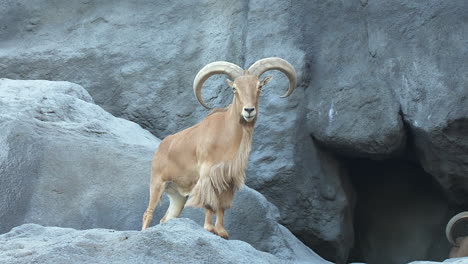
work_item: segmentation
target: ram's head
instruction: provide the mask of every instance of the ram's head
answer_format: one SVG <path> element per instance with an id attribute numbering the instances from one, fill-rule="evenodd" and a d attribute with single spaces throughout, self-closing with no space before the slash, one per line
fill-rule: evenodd
<path id="1" fill-rule="evenodd" d="M 259 60 L 249 67 L 247 71 L 235 64 L 223 61 L 214 62 L 207 65 L 196 75 L 193 87 L 195 94 L 198 100 L 204 107 L 209 108 L 202 99 L 201 90 L 204 83 L 208 78 L 216 74 L 224 74 L 228 76 L 227 83 L 234 93 L 234 97 L 232 105 L 246 122 L 250 122 L 254 121 L 257 115 L 258 107 L 258 99 L 262 89 L 271 79 L 271 75 L 259 80 L 260 76 L 267 71 L 272 70 L 278 70 L 284 73 L 288 78 L 290 83 L 288 91 L 281 97 L 287 97 L 292 93 L 295 87 L 296 75 L 294 68 L 286 61 L 279 58 L 272 57 Z"/>

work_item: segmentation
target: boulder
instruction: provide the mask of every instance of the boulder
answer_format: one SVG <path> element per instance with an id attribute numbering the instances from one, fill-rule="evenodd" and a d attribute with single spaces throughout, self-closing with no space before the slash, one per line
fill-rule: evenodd
<path id="1" fill-rule="evenodd" d="M 342 2 L 322 1 L 312 1 L 302 12 L 306 14 L 303 28 L 303 38 L 310 43 L 305 49 L 309 55 L 310 71 L 310 81 L 306 90 L 308 98 L 308 118 L 309 130 L 317 140 L 336 153 L 356 157 L 363 157 L 377 159 L 387 158 L 396 155 L 404 149 L 406 138 L 403 122 L 399 112 L 400 106 L 385 78 L 375 73 L 377 66 L 368 47 L 369 32 L 367 19 L 370 11 L 366 1 L 346 1 Z"/>
<path id="2" fill-rule="evenodd" d="M 433 175 L 454 202 L 466 205 L 468 193 L 468 140 L 466 136 L 468 132 L 468 77 L 466 73 L 466 62 L 468 58 L 468 45 L 464 45 L 468 27 L 467 1 L 459 0 L 446 2 L 416 3 L 412 1 L 379 1 L 369 1 L 368 11 L 369 39 L 369 48 L 374 54 L 378 78 L 386 81 L 400 103 L 402 116 L 408 128 L 416 149 L 417 158 L 426 171 Z"/>
<path id="3" fill-rule="evenodd" d="M 83 229 L 100 227 L 121 230 L 140 230 L 141 219 L 148 202 L 149 170 L 153 153 L 160 141 L 133 122 L 114 117 L 95 104 L 89 95 L 81 86 L 67 82 L 35 81 L 18 81 L 0 78 L 0 123 L 3 129 L 0 147 L 0 222 L 4 223 L 0 233 L 8 232 L 12 227 L 27 223 Z M 226 226 L 232 238 L 246 241 L 259 250 L 270 252 L 284 261 L 299 263 L 328 263 L 303 244 L 288 230 L 278 223 L 279 217 L 278 209 L 257 192 L 245 186 L 235 197 L 233 208 L 226 213 Z M 203 223 L 204 215 L 201 209 L 187 208 L 182 215 Z M 156 209 L 155 224 L 162 217 L 168 205 L 168 199 L 163 199 L 162 208 Z"/>
<path id="4" fill-rule="evenodd" d="M 312 43 L 305 50 L 311 56 L 311 82 L 306 90 L 309 102 L 309 129 L 317 140 L 334 151 L 348 156 L 381 159 L 400 155 L 405 147 L 415 149 L 415 158 L 441 185 L 454 202 L 465 205 L 468 192 L 468 163 L 466 134 L 468 125 L 468 79 L 465 65 L 468 58 L 468 46 L 464 44 L 468 26 L 467 15 L 468 2 L 461 0 L 447 2 L 433 1 L 421 3 L 407 0 L 378 1 L 317 2 L 306 6 L 307 15 L 304 21 L 304 38 Z"/>
<path id="5" fill-rule="evenodd" d="M 345 169 L 332 154 L 316 146 L 310 137 L 304 133 L 296 131 L 299 138 L 290 137 L 279 135 L 279 131 L 283 131 L 284 127 L 278 129 L 278 134 L 274 133 L 280 140 L 274 138 L 271 134 L 263 136 L 263 142 L 268 141 L 268 146 L 260 146 L 254 150 L 247 175 L 247 184 L 262 193 L 279 208 L 281 215 L 281 222 L 299 238 L 323 257 L 336 263 L 345 263 L 354 240 L 353 225 L 354 191 L 347 179 L 347 174 Z M 269 133 L 260 127 L 256 130 L 262 135 Z M 298 129 L 302 128 L 302 124 L 297 124 Z"/>
<path id="6" fill-rule="evenodd" d="M 429 228 L 421 233 L 432 238 L 418 245 L 422 249 L 417 250 L 411 246 L 395 241 L 376 249 L 378 243 L 367 240 L 370 246 L 365 253 L 374 256 L 368 263 L 381 259 L 381 263 L 391 260 L 385 254 L 395 256 L 395 263 L 403 263 L 402 259 L 411 254 L 432 255 L 430 259 L 440 259 L 440 252 L 448 250 L 443 233 L 443 208 L 452 207 L 454 201 L 466 209 L 468 190 L 468 143 L 467 138 L 468 102 L 468 78 L 466 74 L 466 62 L 468 58 L 468 47 L 466 43 L 468 24 L 467 16 L 468 2 L 461 0 L 446 2 L 436 1 L 422 2 L 401 0 L 383 1 L 363 1 L 313 1 L 302 9 L 308 14 L 300 25 L 304 28 L 302 38 L 309 43 L 304 47 L 309 57 L 311 78 L 306 90 L 308 101 L 308 126 L 315 139 L 326 148 L 342 155 L 376 160 L 394 158 L 410 159 L 427 172 L 424 178 L 405 170 L 399 175 L 405 175 L 421 187 L 429 176 L 435 178 L 451 201 L 440 199 L 438 203 L 431 204 L 433 213 L 428 223 L 437 223 L 437 228 Z M 357 216 L 365 220 L 364 229 L 375 229 L 369 232 L 375 237 L 393 234 L 384 224 L 381 233 L 376 228 L 381 220 L 371 221 L 376 211 L 356 211 Z M 357 197 L 366 197 L 369 192 L 376 193 L 374 200 L 368 199 L 369 204 L 378 198 L 379 204 L 385 203 L 385 193 L 372 189 L 358 190 Z M 397 199 L 388 203 L 402 212 L 411 204 Z M 373 173 L 371 179 L 376 182 L 385 182 L 386 173 Z M 413 235 L 418 239 L 423 238 L 413 229 L 414 234 L 404 233 L 404 237 Z M 411 219 L 401 220 L 405 227 L 412 226 Z M 428 241 L 433 241 L 438 247 L 428 247 Z M 363 163 L 362 167 L 369 167 L 369 163 Z M 430 200 L 437 197 L 429 193 Z M 407 218 L 411 214 L 399 213 Z M 393 223 L 392 228 L 398 228 L 398 224 Z M 390 242 L 387 237 L 381 242 Z M 423 201 L 421 205 L 429 204 Z"/>
<path id="7" fill-rule="evenodd" d="M 159 140 L 135 123 L 112 116 L 94 103 L 90 96 L 81 86 L 67 82 L 33 81 L 18 81 L 0 78 L 0 122 L 2 129 L 0 140 L 0 211 L 1 233 L 9 231 L 12 227 L 26 223 L 71 227 L 79 229 L 97 227 L 117 229 L 137 229 L 141 223 L 141 215 L 147 202 L 150 162 L 154 151 L 159 144 Z"/>
<path id="8" fill-rule="evenodd" d="M 268 252 L 276 256 L 285 261 L 293 263 L 329 263 L 306 246 L 299 240 L 286 228 L 278 222 L 280 218 L 278 208 L 266 200 L 264 196 L 256 191 L 245 186 L 236 193 L 232 208 L 226 211 L 225 218 L 225 226 L 230 235 L 230 239 L 238 239 L 246 242 L 252 245 L 258 250 Z M 180 217 L 187 217 L 194 220 L 201 226 L 204 224 L 204 211 L 199 209 L 191 208 L 185 208 Z M 160 208 L 156 209 L 154 220 L 155 224 L 162 218 L 169 204 L 168 199 L 164 199 Z"/>
<path id="9" fill-rule="evenodd" d="M 279 211 L 274 205 L 267 201 L 263 195 L 245 186 L 236 193 L 232 208 L 226 211 L 225 218 L 225 226 L 230 235 L 230 239 L 238 239 L 253 245 L 256 249 L 270 253 L 286 261 L 296 263 L 308 263 L 312 261 L 315 263 L 329 263 L 312 251 L 299 240 L 286 228 L 278 223 L 279 219 Z M 188 217 L 202 226 L 204 222 L 204 211 L 196 208 L 184 208 L 181 217 Z M 162 218 L 169 204 L 169 199 L 164 197 L 160 207 L 157 208 L 155 214 L 153 222 L 154 226 Z"/>
<path id="10" fill-rule="evenodd" d="M 95 263 L 99 264 L 116 263 L 234 263 L 283 263 L 280 259 L 270 254 L 256 250 L 247 243 L 236 240 L 225 240 L 206 231 L 197 224 L 188 219 L 173 219 L 157 227 L 148 229 L 143 232 L 135 231 L 117 231 L 109 229 L 99 229 L 77 230 L 69 228 L 45 227 L 34 224 L 27 224 L 16 227 L 9 232 L 0 236 L 0 262 L 13 264 L 32 263 Z"/>

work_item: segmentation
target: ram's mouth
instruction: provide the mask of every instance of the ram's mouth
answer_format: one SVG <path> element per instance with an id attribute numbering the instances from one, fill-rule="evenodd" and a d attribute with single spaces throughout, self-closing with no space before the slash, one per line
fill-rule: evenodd
<path id="1" fill-rule="evenodd" d="M 255 119 L 255 115 L 251 115 L 247 116 L 243 115 L 243 118 L 246 120 L 244 121 L 251 122 Z"/>

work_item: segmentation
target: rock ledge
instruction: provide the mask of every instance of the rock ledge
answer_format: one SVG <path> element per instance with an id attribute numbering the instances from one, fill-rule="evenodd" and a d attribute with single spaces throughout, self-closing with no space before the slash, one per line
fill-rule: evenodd
<path id="1" fill-rule="evenodd" d="M 138 231 L 118 231 L 107 229 L 99 229 L 77 230 L 69 228 L 51 227 L 45 227 L 34 224 L 27 224 L 14 228 L 10 232 L 0 236 L 0 263 L 19 263 L 94 263 L 98 264 L 117 263 L 282 263 L 279 259 L 270 254 L 256 250 L 247 243 L 236 240 L 225 240 L 206 231 L 193 221 L 188 219 L 180 218 L 171 220 L 163 224 L 148 229 L 142 232 Z"/>

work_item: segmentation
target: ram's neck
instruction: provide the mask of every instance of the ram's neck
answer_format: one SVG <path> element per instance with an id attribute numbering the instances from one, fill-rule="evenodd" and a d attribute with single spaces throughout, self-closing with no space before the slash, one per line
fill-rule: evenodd
<path id="1" fill-rule="evenodd" d="M 236 162 L 244 171 L 247 166 L 248 159 L 251 149 L 255 121 L 249 123 L 245 121 L 239 113 L 236 108 L 231 105 L 226 112 L 226 133 L 231 139 L 233 144 L 238 147 L 234 154 Z"/>
<path id="2" fill-rule="evenodd" d="M 240 121 L 240 115 L 236 114 L 234 110 L 230 106 L 223 114 L 223 118 L 218 120 L 223 121 L 222 129 L 220 131 L 222 135 L 218 144 L 226 144 L 226 148 L 223 148 L 223 153 L 220 153 L 221 159 L 211 169 L 210 177 L 212 181 L 220 190 L 231 189 L 239 189 L 244 183 L 245 175 L 252 143 L 253 125 L 249 125 L 247 126 Z"/>

